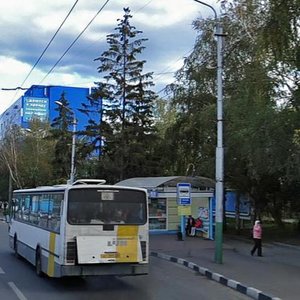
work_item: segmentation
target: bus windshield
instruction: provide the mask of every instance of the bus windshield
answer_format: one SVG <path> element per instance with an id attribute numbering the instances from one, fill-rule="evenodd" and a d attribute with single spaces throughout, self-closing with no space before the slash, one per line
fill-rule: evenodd
<path id="1" fill-rule="evenodd" d="M 68 215 L 67 219 L 69 224 L 75 225 L 94 224 L 126 224 L 141 225 L 146 223 L 146 211 L 147 207 L 146 194 L 142 191 L 126 189 L 113 188 L 107 189 L 95 188 L 84 188 L 80 189 L 73 189 L 69 190 L 68 201 Z"/>

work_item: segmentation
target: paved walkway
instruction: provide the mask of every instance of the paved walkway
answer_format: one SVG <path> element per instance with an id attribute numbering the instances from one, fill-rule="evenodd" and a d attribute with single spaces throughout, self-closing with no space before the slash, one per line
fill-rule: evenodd
<path id="1" fill-rule="evenodd" d="M 263 257 L 251 256 L 250 251 L 252 247 L 252 240 L 229 238 L 225 236 L 223 246 L 223 264 L 218 264 L 214 262 L 215 247 L 215 242 L 197 237 L 188 237 L 183 241 L 178 241 L 176 235 L 150 235 L 150 250 L 153 255 L 178 263 L 185 265 L 195 270 L 212 279 L 246 294 L 255 299 L 272 299 L 295 300 L 300 299 L 300 247 L 279 243 L 263 244 Z"/>

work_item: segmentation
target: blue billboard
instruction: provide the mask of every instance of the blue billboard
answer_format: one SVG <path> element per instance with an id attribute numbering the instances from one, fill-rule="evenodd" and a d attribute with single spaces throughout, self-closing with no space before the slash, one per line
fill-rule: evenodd
<path id="1" fill-rule="evenodd" d="M 225 204 L 224 208 L 226 215 L 226 217 L 230 217 L 234 218 L 236 213 L 237 207 L 237 193 L 234 191 L 226 191 L 225 198 Z M 251 208 L 251 204 L 249 199 L 248 197 L 244 195 L 240 195 L 239 204 L 239 213 L 241 218 L 246 218 L 250 217 Z M 215 212 L 215 197 L 213 197 L 212 200 L 212 204 L 213 212 Z"/>
<path id="2" fill-rule="evenodd" d="M 30 121 L 34 118 L 38 118 L 42 121 L 47 121 L 49 117 L 49 99 L 47 98 L 27 97 L 23 97 L 23 121 L 26 122 Z"/>

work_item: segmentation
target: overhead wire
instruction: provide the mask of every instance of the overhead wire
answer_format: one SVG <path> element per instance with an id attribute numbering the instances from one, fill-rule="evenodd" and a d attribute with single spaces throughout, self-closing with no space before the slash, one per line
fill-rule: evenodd
<path id="1" fill-rule="evenodd" d="M 58 33 L 70 15 L 74 9 L 77 4 L 79 0 L 76 0 L 72 7 L 61 24 L 60 25 L 58 29 L 57 29 L 55 33 L 52 37 L 43 51 L 36 62 L 33 66 L 28 74 L 24 80 L 21 85 L 22 88 L 24 84 L 28 78 L 39 62 L 47 50 Z"/>
<path id="2" fill-rule="evenodd" d="M 164 69 L 163 70 L 162 72 L 154 74 L 154 77 L 156 77 L 156 80 L 162 76 L 167 73 L 173 73 L 173 74 L 177 71 L 171 72 L 163 72 L 167 70 L 168 70 L 173 67 L 171 66 L 169 66 Z M 173 61 L 174 66 L 178 61 L 190 54 L 193 50 L 194 49 L 190 49 L 189 51 L 184 54 L 184 55 L 180 57 L 175 61 Z M 165 86 L 165 87 L 161 89 L 157 92 L 155 93 L 159 94 L 163 92 L 167 89 L 168 86 Z M 164 95 L 166 96 L 161 96 L 159 97 L 163 98 L 168 95 Z M 176 81 L 172 82 L 175 83 L 175 82 Z"/>
<path id="3" fill-rule="evenodd" d="M 40 82 L 39 84 L 41 84 L 52 72 L 68 52 L 82 35 L 87 29 L 95 19 L 108 3 L 111 0 L 107 0 L 102 6 L 91 20 L 76 38 L 70 45 L 57 61 L 44 77 Z M 23 85 L 26 81 L 48 48 L 55 37 L 74 8 L 79 0 L 76 0 L 73 6 L 63 22 L 55 34 L 52 38 L 39 58 L 29 73 L 26 77 L 22 84 Z M 154 77 L 159 78 L 164 75 L 168 73 L 174 73 L 172 72 L 164 72 L 172 68 L 172 66 L 168 66 L 160 72 L 155 74 L 154 73 Z M 137 13 L 139 12 L 151 3 L 154 0 L 150 0 L 136 11 Z M 189 54 L 193 50 L 189 50 L 183 57 L 184 57 Z M 181 59 L 182 59 L 182 56 L 175 61 L 174 60 L 174 64 Z M 160 93 L 166 89 L 166 87 L 162 89 L 157 93 Z"/>
<path id="4" fill-rule="evenodd" d="M 154 1 L 152 0 L 149 1 L 145 4 L 136 10 L 135 9 L 135 13 L 139 13 L 142 10 L 152 2 Z M 89 44 L 87 48 L 89 48 L 95 44 L 96 44 L 98 40 L 102 40 L 100 39 L 107 37 L 105 36 L 107 35 L 104 34 L 100 35 L 97 39 L 97 41 L 95 41 Z M 79 83 L 82 84 L 82 82 Z"/>
<path id="5" fill-rule="evenodd" d="M 98 11 L 95 15 L 85 27 L 76 38 L 70 45 L 62 55 L 48 72 L 40 82 L 39 84 L 41 84 L 50 74 L 63 58 L 67 53 L 73 46 L 76 42 L 82 35 L 87 29 L 95 19 L 108 3 L 111 0 L 106 0 L 106 1 Z"/>
<path id="6" fill-rule="evenodd" d="M 92 19 L 77 37 L 66 50 L 54 65 L 48 72 L 40 82 L 39 84 L 40 84 L 51 74 L 54 69 L 73 46 L 76 42 L 87 29 L 94 20 L 107 4 L 110 0 L 107 0 L 104 4 Z M 174 73 L 173 71 L 171 72 L 164 72 L 172 68 L 172 66 L 168 66 L 160 72 L 153 75 L 155 77 L 159 76 L 158 77 L 158 78 L 166 74 Z M 53 37 L 40 57 L 37 62 L 32 69 L 23 82 L 22 86 L 27 79 L 34 68 L 40 60 L 43 55 L 56 35 L 57 33 L 56 33 Z M 137 8 L 136 13 L 140 12 L 142 10 L 152 2 L 154 0 L 150 0 L 144 5 L 138 9 Z M 69 15 L 72 10 L 75 6 L 79 0 L 77 0 L 73 6 L 71 10 L 68 15 Z M 175 62 L 174 60 L 174 64 L 181 59 L 183 57 L 179 57 Z M 192 50 L 191 50 L 187 52 L 184 56 L 188 55 Z M 62 25 L 61 25 L 58 30 L 57 32 L 58 32 Z M 64 21 L 65 21 L 67 17 L 66 17 Z"/>
<path id="7" fill-rule="evenodd" d="M 170 65 L 165 68 L 160 72 L 158 73 L 154 73 L 153 77 L 157 78 L 155 79 L 162 77 L 163 75 L 176 72 L 177 71 L 165 72 L 168 70 L 172 69 L 173 65 L 174 65 L 183 58 L 190 54 L 193 50 L 194 49 L 190 49 L 189 51 L 184 54 L 184 55 L 179 57 L 178 59 L 173 61 L 172 66 L 170 66 Z"/>
<path id="8" fill-rule="evenodd" d="M 11 104 L 18 92 L 18 90 L 24 90 L 23 87 L 25 83 L 37 65 L 40 61 L 51 44 L 66 21 L 74 9 L 77 4 L 79 0 L 76 0 L 66 16 L 58 28 L 55 33 L 50 40 L 35 63 L 25 78 L 20 86 L 14 89 L 1 89 L 4 90 L 16 90 L 16 92 L 10 102 Z"/>
<path id="9" fill-rule="evenodd" d="M 148 1 L 145 5 L 144 5 L 137 10 L 136 9 L 136 13 L 140 11 L 150 4 L 153 0 Z"/>
<path id="10" fill-rule="evenodd" d="M 158 73 L 154 73 L 153 76 L 154 78 L 155 76 L 156 80 L 164 75 L 169 74 L 176 72 L 177 71 L 172 71 L 168 72 L 166 71 L 172 69 L 173 65 L 174 65 L 180 60 L 190 54 L 193 50 L 194 49 L 190 49 L 189 51 L 184 54 L 184 55 L 179 57 L 178 59 L 173 62 L 171 66 L 170 65 L 165 68 L 160 72 Z M 152 2 L 154 1 L 152 0 L 149 1 L 141 7 L 134 11 L 136 12 L 134 13 L 138 13 L 142 10 Z M 157 93 L 159 93 L 166 89 L 166 87 L 164 88 Z M 105 36 L 103 34 L 99 39 Z M 95 43 L 94 41 L 93 45 Z"/>

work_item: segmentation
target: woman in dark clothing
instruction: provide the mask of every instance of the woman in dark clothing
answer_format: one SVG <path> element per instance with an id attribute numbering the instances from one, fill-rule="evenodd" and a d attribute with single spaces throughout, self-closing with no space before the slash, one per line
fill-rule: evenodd
<path id="1" fill-rule="evenodd" d="M 187 220 L 186 231 L 186 235 L 189 236 L 191 235 L 191 230 L 193 226 L 194 228 L 195 224 L 195 220 L 190 214 Z"/>

